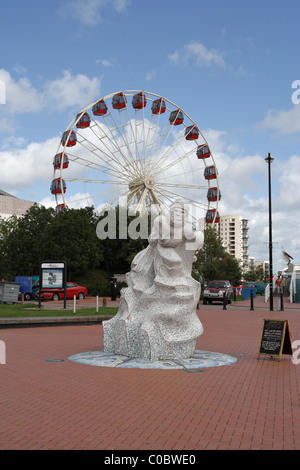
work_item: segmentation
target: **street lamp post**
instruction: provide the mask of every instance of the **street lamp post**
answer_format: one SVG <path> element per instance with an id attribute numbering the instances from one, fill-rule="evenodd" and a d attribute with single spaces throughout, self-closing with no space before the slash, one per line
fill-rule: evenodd
<path id="1" fill-rule="evenodd" d="M 270 295 L 270 311 L 273 311 L 273 265 L 272 242 L 272 217 L 271 194 L 271 163 L 272 163 L 274 159 L 269 152 L 268 155 L 265 159 L 265 160 L 268 164 L 268 177 L 269 199 L 269 273 L 270 277 L 269 281 Z"/>

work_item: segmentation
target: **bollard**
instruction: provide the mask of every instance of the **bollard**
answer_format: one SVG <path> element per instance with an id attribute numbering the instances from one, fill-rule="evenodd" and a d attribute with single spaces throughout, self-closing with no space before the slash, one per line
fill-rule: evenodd
<path id="1" fill-rule="evenodd" d="M 4 341 L 0 340 L 0 364 L 6 364 L 6 345 Z"/>
<path id="2" fill-rule="evenodd" d="M 106 307 L 106 297 L 103 297 L 103 307 Z"/>
<path id="3" fill-rule="evenodd" d="M 283 311 L 284 311 L 283 302 L 283 293 L 280 293 L 280 310 Z"/>
<path id="4" fill-rule="evenodd" d="M 96 297 L 96 311 L 98 314 L 98 304 L 99 306 L 98 299 L 98 294 Z"/>
<path id="5" fill-rule="evenodd" d="M 253 292 L 251 289 L 251 305 L 250 310 L 254 310 L 253 303 Z"/>
<path id="6" fill-rule="evenodd" d="M 234 287 L 233 292 L 233 300 L 236 301 L 236 290 Z"/>
<path id="7" fill-rule="evenodd" d="M 226 294 L 224 291 L 223 300 L 223 310 L 227 310 L 226 304 L 227 306 L 227 299 Z"/>
<path id="8" fill-rule="evenodd" d="M 73 300 L 73 313 L 76 313 L 76 295 L 74 295 Z"/>

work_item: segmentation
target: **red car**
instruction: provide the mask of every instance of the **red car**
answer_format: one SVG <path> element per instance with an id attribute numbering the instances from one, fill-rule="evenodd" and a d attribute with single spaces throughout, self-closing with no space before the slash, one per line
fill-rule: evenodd
<path id="1" fill-rule="evenodd" d="M 84 297 L 88 295 L 88 290 L 84 287 L 72 282 L 66 282 L 66 299 L 73 299 L 75 295 L 80 300 L 84 299 Z M 64 289 L 54 288 L 41 289 L 41 300 L 51 300 L 55 301 L 64 299 Z M 37 300 L 39 297 L 39 291 L 37 291 L 35 297 Z"/>

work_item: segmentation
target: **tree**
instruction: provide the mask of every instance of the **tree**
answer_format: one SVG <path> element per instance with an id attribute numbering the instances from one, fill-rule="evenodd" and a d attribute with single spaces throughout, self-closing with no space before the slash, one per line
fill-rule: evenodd
<path id="1" fill-rule="evenodd" d="M 44 253 L 44 259 L 53 260 L 64 260 L 67 264 L 68 279 L 71 280 L 72 278 L 86 274 L 89 269 L 99 268 L 100 263 L 103 259 L 103 247 L 96 234 L 96 228 L 97 218 L 92 207 L 87 207 L 83 209 L 71 209 L 62 212 L 53 218 L 52 222 L 47 231 L 46 243 Z"/>
<path id="2" fill-rule="evenodd" d="M 11 279 L 18 275 L 36 275 L 39 271 L 39 262 L 43 257 L 44 249 L 47 237 L 47 232 L 54 216 L 54 210 L 39 206 L 35 203 L 22 217 L 14 219 L 10 228 L 7 232 L 2 245 L 5 261 L 5 269 Z"/>
<path id="3" fill-rule="evenodd" d="M 248 272 L 244 274 L 244 279 L 247 281 L 251 282 L 260 281 L 264 281 L 266 280 L 266 276 L 262 265 L 256 267 L 251 269 Z"/>
<path id="4" fill-rule="evenodd" d="M 225 279 L 230 281 L 234 286 L 240 281 L 242 274 L 238 260 L 228 253 L 222 245 L 222 241 L 219 236 L 215 228 L 211 227 L 204 231 L 204 244 L 197 254 L 197 259 L 193 267 L 193 274 L 194 278 L 202 282 L 207 282 L 216 279 Z"/>
<path id="5" fill-rule="evenodd" d="M 7 241 L 12 231 L 16 228 L 18 218 L 14 215 L 13 215 L 7 219 L 0 218 L 0 277 L 6 279 L 10 279 L 9 266 L 8 259 L 6 251 L 6 247 Z"/>
<path id="6" fill-rule="evenodd" d="M 0 247 L 2 255 L 0 267 L 3 274 L 7 274 L 7 278 L 13 279 L 17 275 L 35 275 L 39 273 L 40 263 L 47 260 L 52 261 L 62 260 L 67 262 L 68 277 L 85 274 L 89 269 L 98 268 L 103 258 L 101 243 L 96 235 L 96 228 L 97 218 L 92 207 L 77 210 L 73 209 L 61 213 L 56 216 L 52 208 L 46 208 L 42 206 L 34 205 L 21 217 L 8 222 L 2 222 L 0 226 L 0 233 L 2 237 Z"/>
<path id="7" fill-rule="evenodd" d="M 139 213 L 135 215 L 131 215 L 127 209 L 118 206 L 104 212 L 99 218 L 100 228 L 97 235 L 101 238 L 101 244 L 105 253 L 102 265 L 103 269 L 112 274 L 119 273 L 125 273 L 130 271 L 131 262 L 136 254 L 148 246 L 148 237 L 150 229 L 150 216 L 147 214 L 141 217 Z"/>

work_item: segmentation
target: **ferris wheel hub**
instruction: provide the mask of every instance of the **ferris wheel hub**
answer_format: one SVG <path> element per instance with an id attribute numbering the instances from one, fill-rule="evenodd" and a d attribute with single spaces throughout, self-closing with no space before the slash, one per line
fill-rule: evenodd
<path id="1" fill-rule="evenodd" d="M 153 189 L 155 186 L 155 182 L 154 178 L 150 176 L 146 176 L 146 178 L 144 180 L 144 184 L 147 189 Z"/>
<path id="2" fill-rule="evenodd" d="M 130 181 L 128 186 L 130 191 L 136 190 L 138 189 L 143 190 L 146 188 L 151 190 L 152 189 L 155 187 L 155 181 L 153 177 L 151 176 L 147 176 L 144 178 L 138 178 Z"/>

